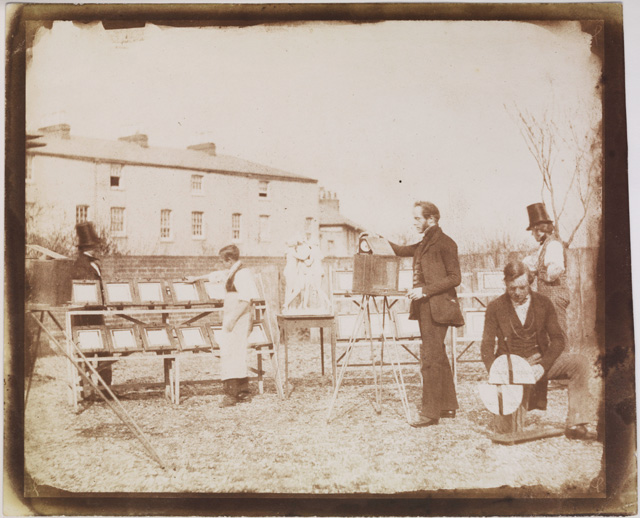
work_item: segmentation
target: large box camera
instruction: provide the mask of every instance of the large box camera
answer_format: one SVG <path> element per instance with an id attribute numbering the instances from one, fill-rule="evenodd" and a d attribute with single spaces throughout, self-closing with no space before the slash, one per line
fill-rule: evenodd
<path id="1" fill-rule="evenodd" d="M 399 277 L 401 265 L 401 258 L 396 256 L 388 242 L 382 238 L 367 236 L 360 237 L 358 253 L 354 257 L 353 281 L 352 292 L 356 294 L 371 295 L 391 295 L 399 293 Z"/>

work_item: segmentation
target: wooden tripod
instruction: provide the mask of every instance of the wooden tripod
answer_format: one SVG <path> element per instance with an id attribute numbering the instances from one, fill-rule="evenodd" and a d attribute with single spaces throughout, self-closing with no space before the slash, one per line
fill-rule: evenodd
<path id="1" fill-rule="evenodd" d="M 369 339 L 371 365 L 375 388 L 376 399 L 374 404 L 377 414 L 381 413 L 383 361 L 384 348 L 387 343 L 391 343 L 391 362 L 394 381 L 408 422 L 410 422 L 410 412 L 403 375 L 398 356 L 397 327 L 395 316 L 391 309 L 387 296 L 383 294 L 382 309 L 380 313 L 374 294 L 364 294 L 362 299 L 354 327 L 346 350 L 344 362 L 341 368 L 327 415 L 327 422 L 330 421 L 332 413 L 345 372 L 349 365 L 350 358 L 361 330 L 364 325 L 366 334 Z M 381 334 L 379 338 L 381 346 L 381 350 L 379 366 L 379 380 L 376 367 L 375 351 L 371 320 L 371 308 L 372 304 L 376 313 L 381 319 Z M 385 331 L 385 323 L 387 316 L 392 324 L 392 333 L 391 340 L 388 340 Z"/>

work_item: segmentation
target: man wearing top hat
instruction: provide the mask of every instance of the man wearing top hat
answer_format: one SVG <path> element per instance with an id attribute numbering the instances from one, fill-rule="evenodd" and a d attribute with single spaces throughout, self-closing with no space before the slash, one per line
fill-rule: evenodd
<path id="1" fill-rule="evenodd" d="M 100 246 L 101 241 L 92 223 L 90 222 L 76 224 L 76 231 L 78 239 L 78 254 L 73 266 L 72 273 L 72 279 L 81 280 L 95 280 L 99 282 L 101 292 L 103 292 L 102 273 L 99 259 L 96 250 Z M 71 322 L 72 326 L 104 325 L 105 321 L 103 315 L 71 315 Z M 107 385 L 111 385 L 112 377 L 112 362 L 99 362 L 98 371 Z M 83 389 L 85 397 L 89 395 L 91 388 L 83 379 Z M 99 352 L 95 356 L 102 356 Z"/>
<path id="2" fill-rule="evenodd" d="M 560 327 L 567 338 L 567 308 L 570 302 L 570 297 L 566 282 L 566 258 L 564 244 L 555 233 L 555 228 L 553 222 L 550 218 L 543 203 L 535 203 L 527 207 L 529 222 L 527 230 L 531 231 L 534 238 L 540 245 L 539 251 L 523 260 L 533 275 L 537 277 L 537 291 L 550 299 L 554 306 Z"/>

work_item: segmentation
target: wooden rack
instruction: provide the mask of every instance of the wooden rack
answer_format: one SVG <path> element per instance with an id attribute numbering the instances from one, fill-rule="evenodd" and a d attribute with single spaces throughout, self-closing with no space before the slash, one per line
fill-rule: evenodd
<path id="1" fill-rule="evenodd" d="M 173 403 L 180 404 L 180 360 L 185 354 L 201 353 L 204 358 L 219 357 L 219 349 L 215 341 L 214 330 L 220 327 L 222 320 L 222 308 L 219 303 L 187 305 L 155 307 L 151 309 L 144 307 L 109 307 L 102 309 L 89 309 L 84 306 L 68 307 L 65 315 L 67 336 L 74 340 L 79 330 L 104 328 L 106 330 L 134 329 L 136 334 L 136 348 L 118 350 L 111 344 L 104 344 L 99 356 L 95 350 L 86 354 L 86 360 L 77 357 L 72 344 L 67 343 L 67 351 L 80 362 L 89 362 L 96 368 L 104 362 L 162 359 L 164 367 L 165 396 Z M 276 349 L 273 342 L 265 301 L 253 301 L 255 333 L 263 337 L 251 344 L 251 350 L 256 351 L 257 367 L 249 369 L 257 374 L 259 390 L 263 394 L 263 380 L 262 357 L 266 355 L 270 360 L 278 394 L 282 398 L 283 392 L 279 374 Z M 186 326 L 199 327 L 209 333 L 203 347 L 185 347 L 182 340 L 178 339 L 178 331 Z M 155 347 L 146 340 L 141 340 L 144 330 L 151 328 L 165 328 L 171 337 L 170 344 L 165 347 Z M 81 392 L 80 375 L 75 367 L 69 362 L 67 372 L 71 389 L 70 402 L 76 408 Z M 106 324 L 102 326 L 72 326 L 72 316 L 100 315 L 105 317 Z M 160 322 L 151 322 L 160 318 Z"/>

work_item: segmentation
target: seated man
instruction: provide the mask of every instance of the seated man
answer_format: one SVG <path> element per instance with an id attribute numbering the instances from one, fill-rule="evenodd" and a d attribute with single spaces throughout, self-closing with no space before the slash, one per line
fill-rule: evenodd
<path id="1" fill-rule="evenodd" d="M 586 427 L 587 419 L 589 391 L 588 386 L 589 366 L 585 357 L 579 354 L 564 352 L 565 344 L 564 334 L 558 323 L 553 303 L 545 296 L 534 292 L 529 288 L 533 279 L 528 268 L 521 261 L 513 261 L 508 263 L 504 269 L 506 292 L 488 305 L 486 313 L 481 350 L 483 362 L 489 371 L 495 358 L 508 352 L 525 358 L 531 366 L 537 383 L 525 404 L 528 409 L 546 409 L 547 379 L 569 379 L 568 391 L 569 405 L 565 434 L 569 439 L 582 439 L 593 438 Z"/>

